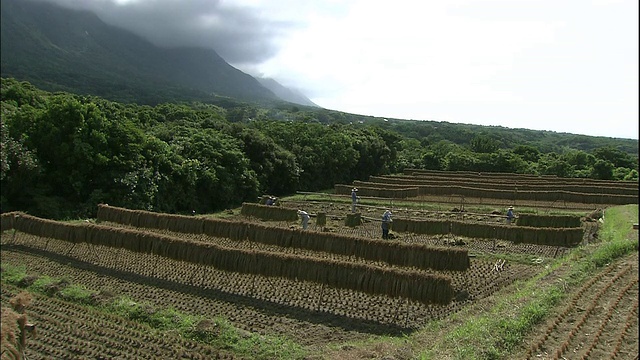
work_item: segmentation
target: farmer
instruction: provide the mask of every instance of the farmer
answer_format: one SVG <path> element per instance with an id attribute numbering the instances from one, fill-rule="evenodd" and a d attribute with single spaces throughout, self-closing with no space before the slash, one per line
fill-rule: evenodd
<path id="1" fill-rule="evenodd" d="M 270 196 L 269 196 L 266 201 L 266 205 L 269 206 L 273 205 L 274 203 L 274 197 Z"/>
<path id="2" fill-rule="evenodd" d="M 358 189 L 355 187 L 353 188 L 352 189 L 351 195 L 352 203 L 352 213 L 355 213 L 356 211 L 356 204 L 359 198 L 357 195 L 357 193 Z"/>
<path id="3" fill-rule="evenodd" d="M 506 216 L 506 222 L 507 224 L 511 224 L 515 217 L 515 216 L 513 212 L 513 206 L 510 206 L 508 209 Z"/>
<path id="4" fill-rule="evenodd" d="M 384 239 L 388 239 L 389 237 L 389 228 L 391 221 L 392 223 L 391 215 L 392 215 L 391 211 L 387 210 L 383 213 L 382 218 L 382 238 Z"/>
<path id="5" fill-rule="evenodd" d="M 303 228 L 303 229 L 307 229 L 308 224 L 309 220 L 309 215 L 307 212 L 302 210 L 298 210 L 298 215 L 300 216 L 301 220 L 301 224 Z"/>

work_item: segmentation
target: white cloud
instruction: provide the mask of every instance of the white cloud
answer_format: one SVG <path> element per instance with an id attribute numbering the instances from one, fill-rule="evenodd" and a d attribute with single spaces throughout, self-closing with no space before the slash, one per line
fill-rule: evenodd
<path id="1" fill-rule="evenodd" d="M 498 125 L 606 136 L 637 138 L 638 102 L 637 4 L 630 1 L 475 1 L 431 2 L 398 1 L 391 3 L 356 1 L 338 17 L 322 14 L 305 19 L 307 26 L 292 34 L 280 45 L 282 51 L 259 67 L 265 74 L 276 78 L 285 84 L 305 89 L 315 103 L 328 108 L 367 115 Z"/>
<path id="2" fill-rule="evenodd" d="M 94 10 L 106 21 L 129 29 L 160 44 L 210 46 L 234 66 L 253 75 L 272 77 L 284 85 L 301 90 L 316 104 L 331 109 L 374 116 L 445 121 L 569 132 L 600 136 L 638 138 L 638 0 L 402 0 L 391 1 L 368 0 L 218 0 L 97 0 L 93 1 L 49 0 Z"/>

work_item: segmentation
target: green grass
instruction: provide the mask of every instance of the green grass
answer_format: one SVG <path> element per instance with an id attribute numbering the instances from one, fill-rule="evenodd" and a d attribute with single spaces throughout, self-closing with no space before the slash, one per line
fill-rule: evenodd
<path id="1" fill-rule="evenodd" d="M 305 355 L 303 348 L 292 341 L 276 336 L 264 336 L 240 331 L 225 319 L 219 316 L 213 319 L 207 319 L 201 316 L 188 315 L 171 308 L 164 309 L 155 307 L 148 303 L 139 303 L 127 298 L 120 298 L 107 307 L 114 312 L 132 320 L 146 324 L 155 329 L 162 331 L 176 331 L 184 337 L 222 349 L 230 350 L 235 354 L 256 359 L 302 359 Z M 200 326 L 205 323 L 208 326 Z"/>
<path id="2" fill-rule="evenodd" d="M 638 219 L 638 205 L 627 205 L 607 209 L 605 213 L 605 221 L 600 227 L 598 237 L 602 243 L 597 243 L 585 249 L 588 253 L 587 258 L 588 261 L 583 263 L 584 271 L 591 271 L 596 268 L 599 268 L 608 264 L 612 261 L 618 258 L 634 251 L 638 251 L 638 241 L 637 230 L 632 230 L 633 223 L 637 223 Z"/>
<path id="3" fill-rule="evenodd" d="M 256 359 L 301 359 L 305 357 L 305 352 L 302 347 L 294 342 L 281 337 L 273 336 L 265 336 L 240 331 L 225 319 L 221 317 L 216 317 L 212 319 L 207 319 L 201 316 L 188 315 L 171 308 L 157 308 L 146 302 L 137 302 L 129 298 L 120 298 L 106 306 L 109 311 L 129 319 L 146 324 L 157 330 L 164 331 L 176 331 L 184 337 L 222 349 L 230 350 L 235 354 Z"/>
<path id="4" fill-rule="evenodd" d="M 81 285 L 69 285 L 59 291 L 59 296 L 64 299 L 72 302 L 81 304 L 90 305 L 94 304 L 94 301 L 92 297 L 95 293 Z"/>
<path id="5" fill-rule="evenodd" d="M 27 275 L 26 266 L 14 266 L 7 264 L 3 264 L 1 268 L 2 270 L 1 275 L 2 282 L 7 282 L 7 283 L 16 285 L 24 279 Z"/>
<path id="6" fill-rule="evenodd" d="M 595 250 L 591 256 L 590 262 L 597 268 L 607 265 L 612 261 L 633 251 L 638 251 L 638 241 L 633 241 L 626 239 L 622 239 L 620 240 L 613 240 Z"/>
<path id="7" fill-rule="evenodd" d="M 632 228 L 633 224 L 638 222 L 638 205 L 625 205 L 606 209 L 604 218 L 605 220 L 599 231 L 599 238 L 604 242 L 609 242 L 613 241 L 624 240 L 628 238 L 630 234 L 634 232 Z"/>
<path id="8" fill-rule="evenodd" d="M 29 289 L 39 293 L 46 293 L 46 289 L 50 288 L 50 286 L 54 284 L 57 280 L 54 279 L 48 276 L 42 276 L 38 278 L 37 278 L 34 283 L 30 286 L 29 285 Z"/>

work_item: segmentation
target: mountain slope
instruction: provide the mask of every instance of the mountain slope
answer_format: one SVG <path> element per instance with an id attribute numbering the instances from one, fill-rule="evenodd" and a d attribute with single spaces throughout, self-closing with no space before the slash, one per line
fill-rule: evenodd
<path id="1" fill-rule="evenodd" d="M 214 95 L 250 101 L 270 101 L 278 99 L 275 94 L 263 86 L 254 78 L 229 65 L 213 50 L 190 48 L 170 49 L 160 48 L 141 38 L 128 32 L 106 24 L 90 12 L 66 9 L 49 3 L 26 0 L 2 0 L 1 5 L 1 73 L 3 77 L 14 77 L 20 80 L 26 80 L 44 89 L 53 91 L 60 90 L 97 95 L 116 100 L 149 103 L 176 100 L 204 100 Z"/>
<path id="2" fill-rule="evenodd" d="M 290 89 L 282 85 L 275 80 L 270 78 L 257 78 L 258 81 L 265 87 L 273 92 L 277 96 L 283 100 L 293 103 L 306 106 L 319 107 L 318 105 L 314 103 L 303 94 L 298 91 Z"/>

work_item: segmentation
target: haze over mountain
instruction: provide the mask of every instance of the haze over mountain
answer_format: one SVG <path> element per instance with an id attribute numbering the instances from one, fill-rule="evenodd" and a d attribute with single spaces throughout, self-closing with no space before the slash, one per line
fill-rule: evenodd
<path id="1" fill-rule="evenodd" d="M 161 48 L 134 34 L 107 24 L 89 11 L 67 9 L 51 3 L 27 0 L 2 0 L 1 5 L 1 75 L 27 81 L 46 90 L 91 94 L 119 101 L 132 101 L 151 104 L 169 101 L 210 100 L 214 97 L 229 97 L 245 101 L 266 102 L 283 100 L 300 104 L 315 106 L 311 101 L 298 92 L 287 89 L 273 80 L 258 80 L 230 65 L 213 50 L 193 47 Z M 266 82 L 269 86 L 264 86 L 261 81 Z"/>
<path id="2" fill-rule="evenodd" d="M 283 100 L 302 105 L 317 107 L 319 106 L 314 103 L 309 99 L 304 96 L 300 91 L 294 89 L 290 89 L 282 85 L 275 80 L 270 78 L 257 78 L 258 81 L 265 87 L 272 91 L 276 95 Z"/>

